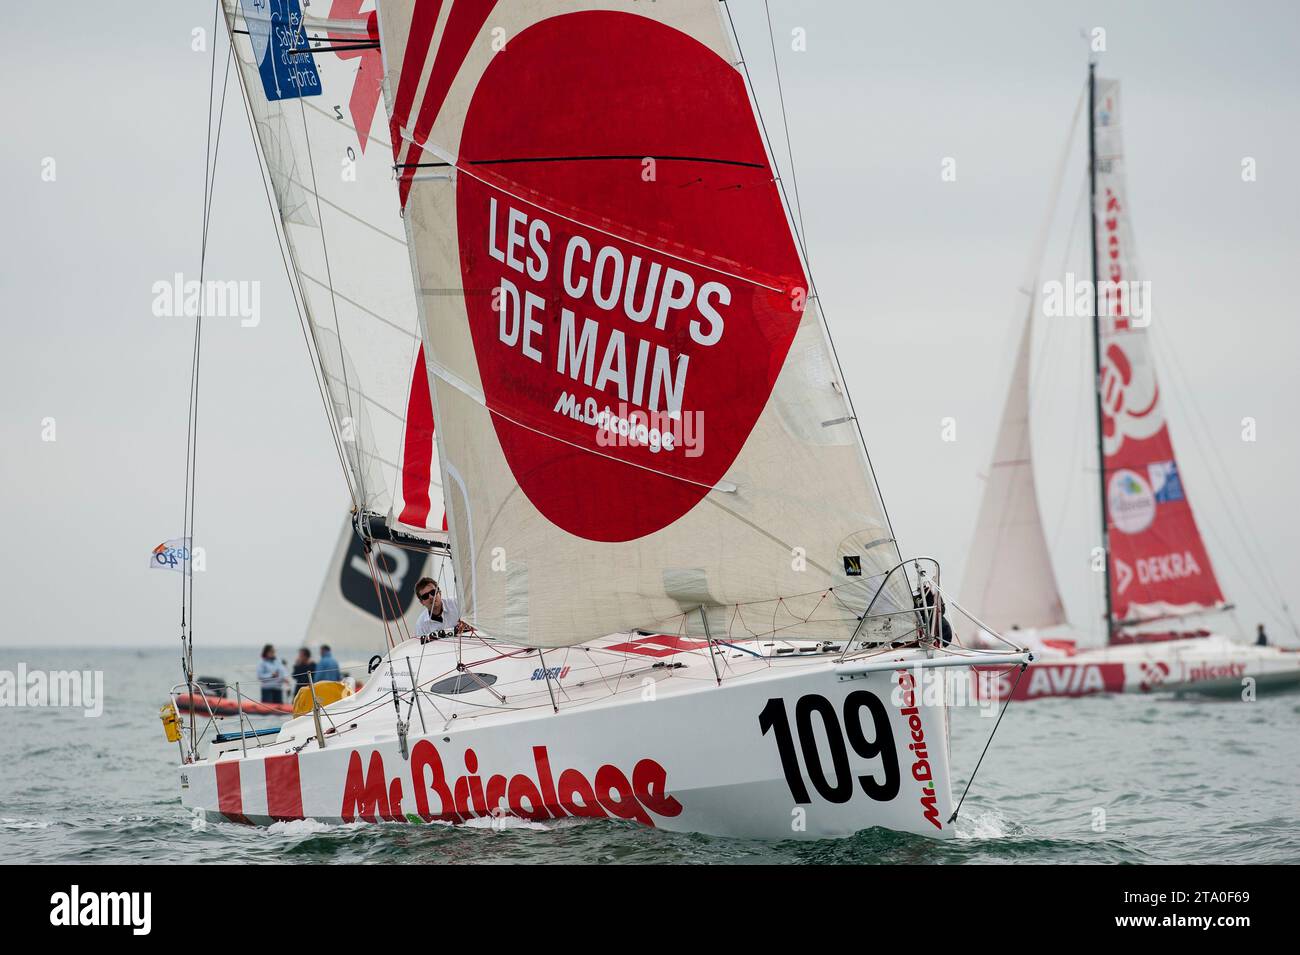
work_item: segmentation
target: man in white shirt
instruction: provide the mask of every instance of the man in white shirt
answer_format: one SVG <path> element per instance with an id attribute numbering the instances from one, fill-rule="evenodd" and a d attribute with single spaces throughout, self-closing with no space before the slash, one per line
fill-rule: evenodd
<path id="1" fill-rule="evenodd" d="M 440 637 L 440 632 L 458 632 L 464 627 L 459 618 L 459 611 L 454 598 L 444 595 L 436 581 L 428 577 L 421 577 L 416 586 L 416 596 L 424 609 L 418 619 L 416 627 L 416 637 L 422 642 Z"/>

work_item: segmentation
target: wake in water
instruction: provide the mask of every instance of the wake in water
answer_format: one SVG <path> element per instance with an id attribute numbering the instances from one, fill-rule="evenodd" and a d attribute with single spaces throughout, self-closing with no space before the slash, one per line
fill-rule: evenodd
<path id="1" fill-rule="evenodd" d="M 958 817 L 955 827 L 955 838 L 965 840 L 984 840 L 999 839 L 1024 832 L 1022 827 L 1012 823 L 999 809 L 991 808 L 971 808 Z"/>
<path id="2" fill-rule="evenodd" d="M 5 817 L 0 817 L 0 829 L 7 830 L 35 830 L 48 828 L 54 824 L 52 821 L 42 820 L 27 820 Z"/>

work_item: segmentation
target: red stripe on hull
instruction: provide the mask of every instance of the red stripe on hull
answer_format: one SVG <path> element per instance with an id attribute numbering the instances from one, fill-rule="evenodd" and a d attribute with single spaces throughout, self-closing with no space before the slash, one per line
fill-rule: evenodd
<path id="1" fill-rule="evenodd" d="M 265 761 L 265 767 L 268 815 L 278 821 L 300 820 L 304 818 L 298 754 L 268 757 Z"/>
<path id="2" fill-rule="evenodd" d="M 231 761 L 218 763 L 215 768 L 218 796 L 218 810 L 231 822 L 242 824 L 251 824 L 242 811 L 242 795 L 239 762 Z"/>

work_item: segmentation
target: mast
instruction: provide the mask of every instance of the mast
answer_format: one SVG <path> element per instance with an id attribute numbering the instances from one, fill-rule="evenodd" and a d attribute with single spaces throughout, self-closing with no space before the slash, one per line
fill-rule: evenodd
<path id="1" fill-rule="evenodd" d="M 1088 127 L 1091 267 L 1093 295 L 1094 394 L 1101 525 L 1101 536 L 1104 558 L 1105 625 L 1107 643 L 1112 639 L 1113 631 L 1110 543 L 1108 529 L 1107 481 L 1103 440 L 1103 418 L 1101 327 L 1098 260 L 1097 255 L 1097 228 L 1098 222 L 1096 196 L 1097 173 L 1096 164 L 1096 90 L 1095 61 L 1089 61 L 1089 123 Z"/>

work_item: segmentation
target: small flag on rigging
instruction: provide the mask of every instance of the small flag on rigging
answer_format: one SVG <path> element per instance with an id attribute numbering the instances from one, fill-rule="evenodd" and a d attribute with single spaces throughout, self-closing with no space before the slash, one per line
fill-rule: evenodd
<path id="1" fill-rule="evenodd" d="M 156 569 L 169 569 L 184 573 L 190 573 L 191 551 L 191 542 L 189 537 L 162 542 L 153 549 L 150 560 L 150 567 Z"/>

